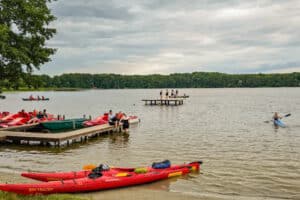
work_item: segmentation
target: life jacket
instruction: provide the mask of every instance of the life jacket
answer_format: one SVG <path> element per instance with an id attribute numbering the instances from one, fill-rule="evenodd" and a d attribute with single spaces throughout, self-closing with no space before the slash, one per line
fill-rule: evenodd
<path id="1" fill-rule="evenodd" d="M 171 166 L 171 162 L 168 160 L 164 160 L 166 161 L 158 162 L 156 163 L 155 161 L 152 165 L 152 168 L 157 169 L 162 169 L 169 168 Z"/>

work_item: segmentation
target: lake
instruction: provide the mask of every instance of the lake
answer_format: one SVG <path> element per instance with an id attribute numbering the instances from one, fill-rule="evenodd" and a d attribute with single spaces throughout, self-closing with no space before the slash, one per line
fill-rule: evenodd
<path id="1" fill-rule="evenodd" d="M 25 170 L 48 171 L 66 171 L 79 170 L 85 165 L 91 163 L 97 164 L 104 163 L 114 166 L 139 166 L 152 165 L 150 163 L 169 159 L 173 164 L 201 160 L 203 164 L 200 174 L 192 174 L 188 176 L 136 187 L 121 189 L 125 199 L 132 199 L 132 193 L 142 190 L 147 192 L 152 191 L 149 199 L 174 199 L 175 197 L 185 199 L 300 199 L 300 88 L 228 88 L 226 89 L 179 89 L 179 93 L 190 95 L 182 106 L 145 106 L 141 99 L 159 97 L 159 89 L 89 90 L 74 92 L 20 92 L 6 93 L 6 100 L 0 100 L 0 111 L 16 112 L 22 109 L 29 111 L 36 109 L 41 110 L 45 108 L 49 113 L 65 115 L 67 118 L 80 117 L 84 115 L 95 117 L 101 115 L 109 110 L 126 112 L 126 114 L 139 116 L 142 122 L 138 125 L 131 127 L 129 136 L 115 134 L 91 140 L 87 143 L 74 145 L 70 148 L 60 149 L 53 148 L 4 145 L 0 145 L 0 171 L 3 182 Z M 282 115 L 292 113 L 290 117 L 284 118 L 283 122 L 287 124 L 287 128 L 275 128 L 272 123 L 263 122 L 270 119 L 276 110 Z M 21 98 L 27 97 L 31 94 L 49 97 L 51 101 L 39 102 L 24 102 Z M 113 195 L 116 190 L 109 192 L 97 192 L 87 194 L 94 196 Z"/>

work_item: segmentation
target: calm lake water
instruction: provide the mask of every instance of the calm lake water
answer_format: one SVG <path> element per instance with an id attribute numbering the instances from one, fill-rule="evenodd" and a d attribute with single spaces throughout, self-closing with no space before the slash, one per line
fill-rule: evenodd
<path id="1" fill-rule="evenodd" d="M 0 100 L 0 111 L 8 111 L 15 112 L 23 108 L 29 110 L 46 108 L 49 113 L 58 114 L 65 114 L 67 118 L 80 117 L 84 114 L 95 117 L 111 109 L 115 111 L 121 110 L 128 114 L 137 115 L 141 118 L 141 123 L 131 128 L 129 137 L 121 135 L 104 136 L 84 144 L 78 144 L 66 149 L 57 149 L 53 148 L 3 145 L 0 146 L 0 173 L 18 173 L 25 170 L 50 171 L 68 171 L 81 169 L 83 165 L 90 163 L 105 163 L 115 166 L 140 166 L 149 165 L 153 162 L 168 159 L 173 163 L 178 163 L 203 160 L 201 174 L 194 174 L 184 177 L 128 189 L 124 189 L 132 192 L 141 188 L 149 190 L 161 190 L 182 195 L 187 197 L 192 196 L 197 199 L 300 199 L 300 88 L 272 88 L 248 89 L 182 89 L 178 92 L 191 95 L 182 106 L 145 106 L 140 99 L 146 98 L 159 97 L 159 89 L 117 90 L 91 90 L 75 92 L 29 92 L 7 93 L 7 100 Z M 271 123 L 263 123 L 271 118 L 274 111 L 284 114 L 291 113 L 290 117 L 283 119 L 288 127 L 276 129 Z M 25 102 L 20 99 L 31 94 L 43 96 L 51 98 L 49 102 Z"/>

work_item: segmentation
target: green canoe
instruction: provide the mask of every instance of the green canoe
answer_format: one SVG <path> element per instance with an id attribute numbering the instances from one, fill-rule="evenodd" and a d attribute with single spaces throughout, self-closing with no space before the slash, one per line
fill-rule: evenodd
<path id="1" fill-rule="evenodd" d="M 41 122 L 41 125 L 45 128 L 49 130 L 61 130 L 74 129 L 83 128 L 83 122 L 87 120 L 88 119 L 82 118 L 78 118 L 74 119 L 60 120 L 55 121 Z"/>

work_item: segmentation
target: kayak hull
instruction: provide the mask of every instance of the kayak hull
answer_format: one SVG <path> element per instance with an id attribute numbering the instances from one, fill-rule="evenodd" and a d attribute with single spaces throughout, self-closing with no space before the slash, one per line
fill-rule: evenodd
<path id="1" fill-rule="evenodd" d="M 156 170 L 154 169 L 145 173 L 135 173 L 134 171 L 130 172 L 122 173 L 103 174 L 101 177 L 92 179 L 88 177 L 67 180 L 44 182 L 40 183 L 28 184 L 0 184 L 0 190 L 10 192 L 26 195 L 41 194 L 64 193 L 73 193 L 103 190 L 130 186 L 143 184 L 148 183 L 186 174 L 192 171 L 192 168 L 199 169 L 200 162 L 195 162 L 189 164 L 182 167 L 169 168 Z"/>
<path id="2" fill-rule="evenodd" d="M 273 122 L 275 126 L 283 127 L 283 128 L 287 126 L 280 120 L 278 119 L 276 120 L 273 121 Z"/>
<path id="3" fill-rule="evenodd" d="M 79 119 L 74 119 L 62 120 L 52 121 L 42 122 L 41 124 L 45 129 L 52 130 L 62 130 L 82 128 L 84 127 L 83 124 L 84 120 L 85 121 L 87 120 L 84 118 L 77 118 Z"/>

